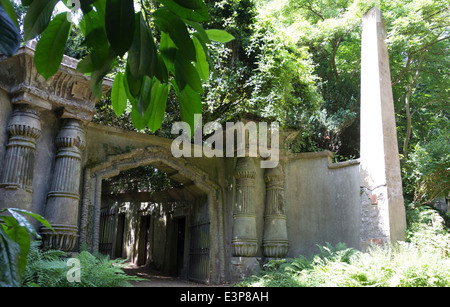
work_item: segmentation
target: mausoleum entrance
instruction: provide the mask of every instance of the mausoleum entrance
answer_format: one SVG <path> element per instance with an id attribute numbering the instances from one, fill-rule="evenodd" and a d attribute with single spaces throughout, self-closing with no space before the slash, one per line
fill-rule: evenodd
<path id="1" fill-rule="evenodd" d="M 167 173 L 159 170 L 150 165 L 144 165 L 122 172 L 116 176 L 102 180 L 99 252 L 114 258 L 129 259 L 132 264 L 139 266 L 144 266 L 157 271 L 164 275 L 183 278 L 200 282 L 208 282 L 210 239 L 210 220 L 209 216 L 207 194 L 200 190 L 189 188 L 192 183 L 175 181 L 169 177 L 175 173 Z"/>
<path id="2" fill-rule="evenodd" d="M 201 170 L 185 164 L 183 160 L 173 158 L 167 150 L 158 146 L 150 146 L 144 149 L 135 149 L 116 155 L 108 156 L 105 162 L 88 167 L 85 176 L 85 201 L 82 210 L 80 241 L 88 243 L 92 250 L 108 255 L 112 258 L 125 258 L 135 265 L 144 266 L 158 270 L 165 275 L 179 277 L 198 282 L 209 283 L 218 278 L 217 264 L 218 242 L 211 238 L 217 238 L 217 200 L 217 188 L 207 178 Z"/>

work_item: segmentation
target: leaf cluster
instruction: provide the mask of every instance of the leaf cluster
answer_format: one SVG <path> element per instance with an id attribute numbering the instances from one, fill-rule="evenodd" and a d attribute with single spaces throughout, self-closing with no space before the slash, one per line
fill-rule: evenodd
<path id="1" fill-rule="evenodd" d="M 95 255 L 87 251 L 81 251 L 78 255 L 73 255 L 57 250 L 48 250 L 44 251 L 39 248 L 39 242 L 35 241 L 33 245 L 28 257 L 28 264 L 24 273 L 22 286 L 27 287 L 124 287 L 131 286 L 130 281 L 141 280 L 137 277 L 126 275 L 123 270 L 126 260 L 120 259 L 111 260 L 108 256 Z M 80 271 L 80 282 L 69 282 L 67 278 L 67 274 L 70 268 L 67 264 L 68 258 L 75 258 L 79 260 L 81 266 Z"/>
<path id="2" fill-rule="evenodd" d="M 111 99 L 114 110 L 118 117 L 126 110 L 127 104 L 131 104 L 131 117 L 133 125 L 139 130 L 147 126 L 153 132 L 159 129 L 164 118 L 169 91 L 173 88 L 178 98 L 182 120 L 193 126 L 193 114 L 201 112 L 201 104 L 200 95 L 203 91 L 202 83 L 209 78 L 211 64 L 208 47 L 211 41 L 228 42 L 235 37 L 219 29 L 206 29 L 200 24 L 209 20 L 207 8 L 203 0 L 178 1 L 174 0 L 160 0 L 156 6 L 153 1 L 113 0 L 78 0 L 62 1 L 70 12 L 59 13 L 55 8 L 61 0 L 23 0 L 22 5 L 28 8 L 24 21 L 24 40 L 38 39 L 35 55 L 36 70 L 46 79 L 52 77 L 59 68 L 74 21 L 73 13 L 81 9 L 81 16 L 78 21 L 88 54 L 79 62 L 77 70 L 90 76 L 92 92 L 99 98 L 103 95 L 103 81 L 112 71 L 119 70 L 114 77 Z M 14 54 L 19 45 L 18 26 L 14 11 L 9 1 L 2 1 L 0 8 L 1 38 L 0 51 L 10 56 Z M 120 61 L 125 63 L 123 69 L 118 68 Z"/>
<path id="3" fill-rule="evenodd" d="M 27 265 L 27 256 L 29 252 L 31 243 L 31 236 L 39 238 L 41 237 L 27 219 L 26 216 L 34 218 L 48 228 L 53 229 L 46 219 L 39 215 L 26 210 L 14 208 L 7 208 L 0 211 L 0 218 L 3 223 L 0 223 L 0 286 L 19 286 L 21 281 L 21 277 Z"/>

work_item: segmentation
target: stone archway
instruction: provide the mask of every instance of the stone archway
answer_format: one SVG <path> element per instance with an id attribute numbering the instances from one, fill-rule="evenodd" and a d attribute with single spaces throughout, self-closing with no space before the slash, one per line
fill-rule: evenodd
<path id="1" fill-rule="evenodd" d="M 102 180 L 115 176 L 124 171 L 145 165 L 151 165 L 171 175 L 172 178 L 184 184 L 194 192 L 206 194 L 209 206 L 210 226 L 210 244 L 209 267 L 208 283 L 221 283 L 225 277 L 225 255 L 223 225 L 223 202 L 219 186 L 210 180 L 207 174 L 191 164 L 185 158 L 175 158 L 168 149 L 158 146 L 149 146 L 145 148 L 135 149 L 125 153 L 107 157 L 103 163 L 93 166 L 87 166 L 84 173 L 83 196 L 82 200 L 80 234 L 80 243 L 86 243 L 94 253 L 98 250 L 99 242 L 100 215 L 102 187 Z"/>

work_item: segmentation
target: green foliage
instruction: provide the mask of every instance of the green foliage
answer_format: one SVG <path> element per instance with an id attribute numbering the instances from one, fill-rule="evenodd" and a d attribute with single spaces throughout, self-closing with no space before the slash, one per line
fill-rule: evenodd
<path id="1" fill-rule="evenodd" d="M 135 30 L 135 18 L 133 1 L 121 0 L 107 0 L 105 10 L 105 27 L 108 40 L 110 43 L 112 48 L 118 56 L 122 57 L 128 50 L 130 48 L 133 41 L 133 36 L 131 35 Z"/>
<path id="2" fill-rule="evenodd" d="M 430 203 L 438 197 L 444 197 L 449 195 L 450 191 L 450 133 L 447 127 L 449 122 L 441 128 L 436 128 L 427 134 L 426 141 L 417 143 L 409 155 L 407 160 L 402 169 L 405 193 L 416 202 L 421 203 Z"/>
<path id="3" fill-rule="evenodd" d="M 107 193 L 116 194 L 126 192 L 146 192 L 161 191 L 176 187 L 180 187 L 182 184 L 170 179 L 166 173 L 159 170 L 150 165 L 142 166 L 120 173 L 120 175 L 103 180 L 101 189 Z"/>
<path id="4" fill-rule="evenodd" d="M 36 46 L 35 61 L 36 68 L 43 77 L 47 79 L 55 74 L 58 70 L 64 54 L 66 42 L 70 33 L 71 26 L 67 19 L 67 13 L 61 13 L 54 17 L 45 30 L 42 35 Z"/>
<path id="5" fill-rule="evenodd" d="M 107 256 L 99 255 L 94 255 L 86 251 L 82 251 L 77 255 L 73 255 L 57 250 L 49 250 L 43 251 L 39 249 L 39 242 L 35 242 L 28 256 L 28 264 L 24 273 L 23 278 L 22 286 L 29 287 L 116 287 L 131 286 L 129 282 L 135 280 L 141 280 L 138 278 L 126 275 L 122 269 L 125 265 L 123 259 L 110 260 Z M 67 274 L 70 268 L 67 264 L 68 258 L 74 258 L 80 260 L 81 270 L 80 282 L 69 282 L 67 278 Z"/>
<path id="6" fill-rule="evenodd" d="M 3 222 L 0 226 L 0 286 L 19 286 L 21 276 L 24 271 L 27 264 L 27 256 L 30 250 L 31 236 L 39 237 L 39 235 L 34 228 L 23 215 L 31 217 L 37 220 L 50 229 L 52 228 L 45 218 L 37 214 L 21 209 L 11 208 L 7 208 L 0 211 L 0 218 Z"/>
<path id="7" fill-rule="evenodd" d="M 24 40 L 30 40 L 41 34 L 45 30 L 49 23 L 56 4 L 60 0 L 35 0 L 37 1 L 32 1 L 29 5 L 26 16 L 24 20 Z M 22 0 L 22 5 L 25 5 Z"/>
<path id="8" fill-rule="evenodd" d="M 27 266 L 24 272 L 21 285 L 25 287 L 50 287 L 67 281 L 66 275 L 69 268 L 63 258 L 66 254 L 65 252 L 58 250 L 48 250 L 44 251 L 40 250 L 41 241 L 33 241 L 27 258 L 28 262 Z"/>
<path id="9" fill-rule="evenodd" d="M 11 4 L 7 1 L 0 1 L 0 52 L 6 54 L 7 56 L 11 56 L 16 53 L 20 45 L 19 28 L 15 16 L 11 17 L 10 10 Z"/>
<path id="10" fill-rule="evenodd" d="M 209 15 L 204 0 L 179 1 L 169 0 L 161 0 L 159 5 L 149 0 L 134 1 L 130 0 L 91 0 L 81 1 L 81 17 L 79 21 L 79 28 L 84 39 L 82 44 L 85 48 L 81 54 L 66 44 L 72 28 L 77 29 L 72 23 L 71 12 L 54 15 L 55 7 L 59 0 L 37 0 L 33 1 L 22 1 L 22 6 L 28 7 L 23 23 L 25 40 L 40 38 L 36 47 L 35 60 L 37 71 L 47 79 L 55 74 L 61 63 L 64 50 L 80 55 L 87 51 L 87 55 L 79 62 L 78 71 L 91 76 L 91 91 L 100 98 L 103 94 L 102 89 L 103 78 L 112 72 L 116 72 L 119 64 L 126 63 L 119 70 L 126 68 L 115 82 L 113 104 L 116 114 L 122 114 L 125 108 L 125 95 L 131 106 L 132 123 L 140 130 L 147 127 L 153 132 L 159 129 L 164 118 L 169 90 L 173 89 L 179 98 L 182 120 L 193 126 L 193 114 L 198 111 L 201 104 L 200 95 L 203 91 L 202 81 L 209 77 L 209 66 L 211 62 L 207 44 L 214 40 L 224 42 L 232 40 L 233 36 L 218 29 L 206 32 L 201 24 L 209 20 Z M 2 0 L 0 10 L 0 51 L 10 56 L 16 52 L 20 42 L 18 22 L 10 3 Z M 154 37 L 164 37 L 168 44 L 156 44 Z M 63 1 L 70 8 L 73 1 Z M 183 99 L 187 94 L 190 100 Z"/>
<path id="11" fill-rule="evenodd" d="M 412 205 L 407 209 L 408 219 L 408 233 L 407 242 L 400 242 L 395 245 L 373 246 L 366 252 L 359 252 L 340 243 L 333 247 L 328 243 L 324 246 L 319 246 L 319 253 L 310 259 L 302 256 L 297 258 L 286 260 L 274 260 L 264 265 L 261 274 L 252 277 L 236 284 L 238 286 L 285 286 L 296 287 L 300 286 L 317 287 L 330 286 L 339 287 L 450 287 L 450 235 L 442 217 L 434 209 Z"/>
<path id="12" fill-rule="evenodd" d="M 313 134 L 310 124 L 316 113 L 321 99 L 315 85 L 317 79 L 314 73 L 314 64 L 311 57 L 306 48 L 297 44 L 275 26 L 273 21 L 259 14 L 254 1 L 206 1 L 211 15 L 211 21 L 205 26 L 223 29 L 234 36 L 236 39 L 224 45 L 214 43 L 210 45 L 211 56 L 214 64 L 214 71 L 211 77 L 205 85 L 203 112 L 205 121 L 217 120 L 221 123 L 245 119 L 264 121 L 278 121 L 283 128 L 293 128 L 301 131 L 297 150 L 305 151 L 311 148 L 309 142 L 304 142 Z"/>

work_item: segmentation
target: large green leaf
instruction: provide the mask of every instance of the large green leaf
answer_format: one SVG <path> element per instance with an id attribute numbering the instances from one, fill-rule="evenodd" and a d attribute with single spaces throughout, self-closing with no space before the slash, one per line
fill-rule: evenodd
<path id="1" fill-rule="evenodd" d="M 191 27 L 195 29 L 199 36 L 198 37 L 200 41 L 206 44 L 210 44 L 211 42 L 206 32 L 206 31 L 200 23 L 187 20 L 185 20 L 186 24 L 190 25 Z"/>
<path id="2" fill-rule="evenodd" d="M 203 0 L 160 0 L 161 3 L 170 10 L 181 18 L 193 21 L 202 22 L 209 20 L 209 16 L 207 8 Z"/>
<path id="3" fill-rule="evenodd" d="M 161 30 L 169 34 L 170 37 L 181 53 L 185 58 L 191 61 L 195 61 L 196 59 L 195 47 L 192 41 L 186 26 L 182 19 L 170 11 L 163 8 L 164 9 L 159 9 L 153 12 L 153 16 L 155 17 L 155 23 L 159 26 Z"/>
<path id="4" fill-rule="evenodd" d="M 41 37 L 36 46 L 35 58 L 34 59 L 37 71 L 45 78 L 47 79 L 55 74 L 58 70 L 62 60 L 67 40 L 70 33 L 71 24 L 67 19 L 67 13 L 61 13 L 54 18 L 49 24 L 46 30 L 43 32 Z"/>
<path id="5" fill-rule="evenodd" d="M 17 51 L 20 45 L 20 36 L 19 31 L 17 27 L 2 6 L 0 4 L 0 53 L 6 54 L 8 56 L 14 55 Z"/>
<path id="6" fill-rule="evenodd" d="M 27 11 L 27 13 L 24 19 L 24 39 L 28 40 L 32 39 L 43 32 L 46 28 L 50 21 L 54 8 L 56 4 L 59 0 L 34 0 L 30 5 Z"/>
<path id="7" fill-rule="evenodd" d="M 168 84 L 161 83 L 160 81 L 154 78 L 153 81 L 150 103 L 148 107 L 149 111 L 148 128 L 153 132 L 159 129 L 164 119 L 166 107 L 166 104 L 170 87 Z"/>
<path id="8" fill-rule="evenodd" d="M 0 287 L 16 287 L 20 286 L 20 278 L 19 265 L 20 249 L 19 245 L 12 240 L 10 236 L 6 233 L 4 229 L 4 225 L 0 225 Z"/>
<path id="9" fill-rule="evenodd" d="M 234 39 L 234 36 L 223 30 L 215 29 L 207 29 L 206 32 L 210 40 L 219 42 L 224 43 L 226 43 Z"/>
<path id="10" fill-rule="evenodd" d="M 92 9 L 91 3 L 92 4 L 96 1 L 94 0 L 80 0 L 80 6 L 83 13 L 84 14 L 85 14 L 89 13 Z"/>
<path id="11" fill-rule="evenodd" d="M 77 70 L 80 72 L 85 74 L 90 73 L 95 70 L 95 66 L 93 62 L 90 54 L 88 54 L 85 58 L 79 61 L 77 65 Z"/>
<path id="12" fill-rule="evenodd" d="M 207 82 L 210 73 L 208 61 L 202 46 L 201 43 L 195 35 L 193 38 L 194 46 L 195 44 L 197 58 L 194 64 L 199 74 L 200 78 Z"/>
<path id="13" fill-rule="evenodd" d="M 39 240 L 40 236 L 32 225 L 27 219 L 24 215 L 26 215 L 34 218 L 40 222 L 45 226 L 51 229 L 53 229 L 46 219 L 40 215 L 26 210 L 14 208 L 7 208 L 6 210 L 11 216 L 5 215 L 0 217 L 4 222 L 4 226 L 3 228 L 5 232 L 14 242 L 18 244 L 20 249 L 20 253 L 18 263 L 19 271 L 21 275 L 24 270 L 27 263 L 27 256 L 30 248 L 31 236 L 35 235 Z"/>
<path id="14" fill-rule="evenodd" d="M 98 27 L 94 29 L 86 36 L 85 40 L 85 44 L 89 47 L 90 51 L 89 55 L 91 57 L 94 70 L 101 68 L 108 58 L 109 50 L 108 40 L 107 39 L 106 34 L 103 28 Z"/>
<path id="15" fill-rule="evenodd" d="M 38 214 L 27 210 L 15 208 L 9 208 L 7 209 L 9 213 L 15 212 L 27 215 L 34 218 L 46 227 L 52 229 L 52 227 L 46 219 L 42 216 Z M 23 226 L 25 226 L 24 224 Z"/>
<path id="16" fill-rule="evenodd" d="M 8 15 L 17 27 L 19 29 L 20 27 L 17 18 L 14 8 L 11 3 L 10 0 L 0 0 L 0 6 L 3 6 L 3 8 Z"/>
<path id="17" fill-rule="evenodd" d="M 124 74 L 120 72 L 118 72 L 115 77 L 112 89 L 111 96 L 111 100 L 113 109 L 116 115 L 119 116 L 125 111 L 127 104 L 128 99 L 127 98 L 127 94 L 124 85 Z"/>
<path id="18" fill-rule="evenodd" d="M 125 80 L 124 84 L 126 84 L 125 88 L 127 89 L 129 93 L 133 98 L 134 99 L 129 99 L 133 101 L 136 100 L 134 98 L 138 97 L 140 92 L 142 82 L 142 78 L 138 79 L 134 78 L 130 71 L 129 65 L 128 61 L 125 70 Z"/>
<path id="19" fill-rule="evenodd" d="M 133 41 L 133 35 L 135 28 L 135 16 L 133 0 L 107 0 L 106 4 L 105 21 L 106 33 L 112 48 L 116 53 L 117 55 L 122 56 L 128 51 Z"/>
<path id="20" fill-rule="evenodd" d="M 132 122 L 137 124 L 136 128 L 143 129 L 147 125 L 149 129 L 153 132 L 160 128 L 165 115 L 166 103 L 170 87 L 167 83 L 162 83 L 155 77 L 151 78 L 145 75 L 142 80 L 142 84 L 139 97 L 137 103 L 133 106 L 134 114 L 132 113 Z"/>
<path id="21" fill-rule="evenodd" d="M 104 64 L 108 58 L 109 52 L 109 44 L 107 36 L 105 31 L 104 24 L 104 16 L 101 10 L 92 10 L 87 14 L 85 14 L 82 20 L 82 27 L 85 38 L 84 44 L 89 48 L 90 52 L 89 54 L 91 58 L 93 70 L 100 69 Z"/>
<path id="22" fill-rule="evenodd" d="M 155 76 L 162 82 L 164 83 L 168 83 L 169 79 L 169 72 L 167 68 L 164 60 L 161 54 L 158 54 L 158 64 L 157 68 L 155 72 Z"/>
<path id="23" fill-rule="evenodd" d="M 131 117 L 133 125 L 137 130 L 141 130 L 145 128 L 146 124 L 146 123 L 142 115 L 139 113 L 137 109 L 133 107 L 131 113 Z"/>
<path id="24" fill-rule="evenodd" d="M 117 65 L 116 58 L 116 56 L 114 52 L 111 48 L 109 48 L 108 52 L 108 57 L 107 59 L 101 68 L 92 72 L 91 77 L 90 86 L 91 90 L 96 97 L 101 98 L 103 94 L 103 81 L 107 73 L 111 71 L 111 69 Z"/>
<path id="25" fill-rule="evenodd" d="M 208 46 L 207 47 L 208 42 L 207 42 L 208 40 L 210 44 L 209 38 L 206 42 L 204 39 L 203 35 L 199 34 L 199 32 L 194 32 L 193 35 L 193 37 L 197 38 L 198 42 L 200 42 L 200 44 L 202 48 L 207 61 L 209 65 L 209 69 L 214 72 L 216 72 L 214 63 L 209 51 Z"/>
<path id="26" fill-rule="evenodd" d="M 158 67 L 158 56 L 156 46 L 150 30 L 141 13 L 137 13 L 135 22 L 136 22 L 133 42 L 128 54 L 128 62 L 130 71 L 135 79 L 139 79 L 146 75 L 153 77 Z"/>
<path id="27" fill-rule="evenodd" d="M 201 97 L 199 93 L 195 91 L 187 84 L 184 89 L 178 94 L 178 96 L 180 103 L 180 113 L 182 121 L 188 123 L 191 129 L 191 134 L 193 134 L 196 123 L 194 121 L 194 114 L 202 114 L 202 106 Z"/>
<path id="28" fill-rule="evenodd" d="M 175 62 L 176 80 L 179 90 L 181 91 L 185 88 L 186 84 L 189 84 L 193 90 L 199 93 L 203 92 L 202 84 L 198 73 L 195 67 L 191 63 L 191 62 L 187 60 L 181 54 L 179 50 L 175 58 Z"/>
<path id="29" fill-rule="evenodd" d="M 168 34 L 164 32 L 161 32 L 161 35 L 159 48 L 162 57 L 168 70 L 173 73 L 175 73 L 174 62 L 175 64 L 175 57 L 177 52 L 177 48 L 176 46 Z"/>
<path id="30" fill-rule="evenodd" d="M 23 272 L 26 266 L 27 262 L 27 256 L 30 248 L 31 238 L 29 233 L 26 227 L 20 226 L 4 229 L 6 234 L 19 246 L 20 251 L 19 256 L 18 263 L 19 275 Z"/>
<path id="31" fill-rule="evenodd" d="M 142 84 L 140 90 L 140 92 L 136 107 L 138 111 L 141 115 L 146 123 L 147 123 L 149 116 L 149 112 L 148 105 L 149 107 L 151 101 L 152 87 L 153 83 L 151 78 L 148 76 L 144 76 L 142 80 Z"/>

